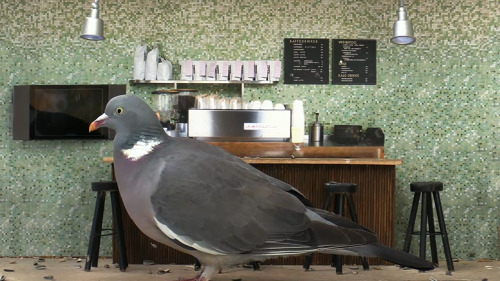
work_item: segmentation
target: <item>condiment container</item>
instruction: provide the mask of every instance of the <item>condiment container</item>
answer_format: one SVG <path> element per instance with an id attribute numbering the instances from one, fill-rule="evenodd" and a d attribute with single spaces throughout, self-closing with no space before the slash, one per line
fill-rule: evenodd
<path id="1" fill-rule="evenodd" d="M 322 124 L 318 121 L 319 117 L 319 113 L 315 113 L 316 115 L 316 121 L 311 124 L 310 129 L 310 141 L 315 142 L 323 142 L 323 138 L 324 130 L 323 124 Z"/>

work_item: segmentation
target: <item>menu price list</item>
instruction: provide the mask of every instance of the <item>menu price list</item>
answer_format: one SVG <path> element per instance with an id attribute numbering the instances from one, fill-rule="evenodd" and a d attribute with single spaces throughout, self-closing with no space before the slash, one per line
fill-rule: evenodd
<path id="1" fill-rule="evenodd" d="M 333 75 L 332 84 L 349 85 L 376 85 L 376 40 L 365 40 L 343 39 L 334 39 L 332 42 L 332 48 L 333 56 L 332 69 Z"/>
<path id="2" fill-rule="evenodd" d="M 300 39 L 286 38 L 284 41 L 284 84 L 329 84 L 329 39 Z"/>

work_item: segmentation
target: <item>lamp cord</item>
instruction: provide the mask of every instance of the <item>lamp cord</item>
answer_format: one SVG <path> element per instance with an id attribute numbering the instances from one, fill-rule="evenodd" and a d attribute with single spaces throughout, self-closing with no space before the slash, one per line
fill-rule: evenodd
<path id="1" fill-rule="evenodd" d="M 99 1 L 101 0 L 95 0 L 91 7 L 91 8 L 95 9 L 99 9 L 98 4 L 99 6 Z"/>

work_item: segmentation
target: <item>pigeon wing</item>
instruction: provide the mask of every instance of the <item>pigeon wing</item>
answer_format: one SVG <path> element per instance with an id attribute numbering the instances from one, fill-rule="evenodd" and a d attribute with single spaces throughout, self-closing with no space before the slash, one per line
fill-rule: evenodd
<path id="1" fill-rule="evenodd" d="M 306 207 L 294 196 L 285 190 L 287 185 L 260 172 L 239 159 L 218 148 L 197 142 L 184 141 L 175 143 L 175 149 L 170 149 L 168 154 L 162 155 L 164 165 L 158 187 L 151 197 L 157 225 L 168 237 L 197 250 L 212 254 L 246 253 L 271 241 L 282 241 L 307 230 L 311 222 L 305 213 Z"/>

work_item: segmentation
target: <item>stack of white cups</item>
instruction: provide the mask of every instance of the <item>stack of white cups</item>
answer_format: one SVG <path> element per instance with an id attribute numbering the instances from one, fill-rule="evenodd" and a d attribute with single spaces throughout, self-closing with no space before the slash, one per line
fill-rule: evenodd
<path id="1" fill-rule="evenodd" d="M 291 136 L 292 134 L 291 141 L 293 143 L 303 143 L 304 141 L 305 127 L 305 115 L 304 111 L 303 102 L 302 100 L 294 100 L 292 110 L 292 121 Z"/>

